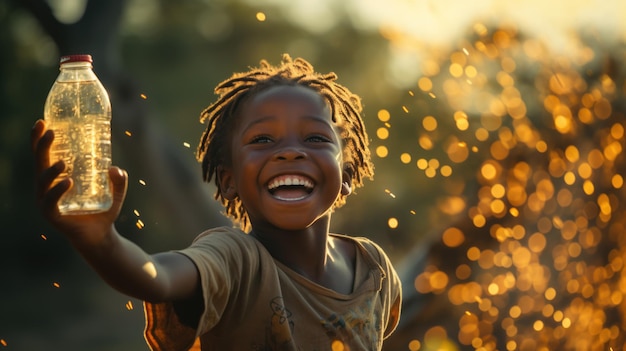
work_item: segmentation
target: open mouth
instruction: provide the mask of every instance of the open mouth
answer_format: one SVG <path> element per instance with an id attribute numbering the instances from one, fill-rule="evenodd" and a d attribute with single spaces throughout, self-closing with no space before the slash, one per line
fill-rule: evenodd
<path id="1" fill-rule="evenodd" d="M 310 178 L 299 175 L 282 175 L 272 179 L 268 184 L 268 189 L 274 198 L 285 201 L 295 201 L 300 200 L 308 196 L 313 191 L 314 183 Z"/>

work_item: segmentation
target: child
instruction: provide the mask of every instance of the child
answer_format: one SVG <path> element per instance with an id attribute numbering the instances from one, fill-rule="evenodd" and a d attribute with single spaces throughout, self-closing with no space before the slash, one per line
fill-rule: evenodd
<path id="1" fill-rule="evenodd" d="M 145 339 L 152 350 L 187 350 L 199 341 L 202 350 L 380 350 L 384 338 L 391 334 L 398 322 L 401 302 L 400 282 L 388 258 L 379 246 L 367 239 L 329 233 L 331 212 L 343 204 L 354 187 L 362 186 L 362 179 L 373 175 L 367 137 L 360 115 L 360 99 L 335 81 L 336 74 L 319 75 L 308 62 L 285 55 L 280 66 L 274 67 L 262 60 L 260 68 L 234 75 L 215 89 L 220 98 L 201 113 L 201 121 L 209 120 L 197 152 L 206 182 L 213 180 L 217 187 L 216 198 L 225 206 L 226 212 L 243 230 L 227 227 L 214 228 L 200 234 L 187 249 L 150 255 L 118 233 L 114 225 L 125 196 L 128 177 L 125 171 L 113 166 L 109 171 L 115 202 L 109 212 L 87 215 L 60 216 L 56 204 L 61 195 L 73 185 L 69 178 L 51 186 L 64 167 L 63 162 L 49 164 L 48 152 L 54 137 L 42 121 L 35 122 L 32 137 L 36 161 L 38 202 L 44 215 L 71 243 L 107 283 L 121 292 L 143 300 L 146 319 Z"/>

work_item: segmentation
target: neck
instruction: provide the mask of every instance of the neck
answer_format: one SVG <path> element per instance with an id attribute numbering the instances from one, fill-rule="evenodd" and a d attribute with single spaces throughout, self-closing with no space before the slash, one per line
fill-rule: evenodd
<path id="1" fill-rule="evenodd" d="M 315 280 L 324 273 L 328 254 L 327 246 L 330 221 L 330 215 L 318 219 L 312 226 L 301 230 L 293 231 L 277 230 L 274 228 L 254 227 L 250 234 L 263 244 L 268 251 L 276 260 L 289 267 L 293 270 L 311 279 Z"/>

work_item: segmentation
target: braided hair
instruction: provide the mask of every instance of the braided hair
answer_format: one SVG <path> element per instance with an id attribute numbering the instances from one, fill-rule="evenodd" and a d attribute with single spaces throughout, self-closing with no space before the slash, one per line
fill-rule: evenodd
<path id="1" fill-rule="evenodd" d="M 225 198 L 222 194 L 218 177 L 218 167 L 232 164 L 230 150 L 232 130 L 241 106 L 254 95 L 269 88 L 283 85 L 304 86 L 313 89 L 321 95 L 330 107 L 332 121 L 338 128 L 342 142 L 345 166 L 350 175 L 353 188 L 362 187 L 364 178 L 373 178 L 374 169 L 368 145 L 368 137 L 361 117 L 362 107 L 360 98 L 335 81 L 337 77 L 336 73 L 320 74 L 315 72 L 312 65 L 302 58 L 293 59 L 285 53 L 280 66 L 273 66 L 263 59 L 260 63 L 260 67 L 241 73 L 236 73 L 215 88 L 218 99 L 201 112 L 200 122 L 208 121 L 207 128 L 203 133 L 197 149 L 197 158 L 202 164 L 203 179 L 209 183 L 213 178 L 217 188 L 215 198 L 224 205 L 226 214 L 244 230 L 249 230 L 249 219 L 239 197 L 230 200 Z M 340 195 L 333 207 L 338 208 L 345 203 L 346 195 Z"/>

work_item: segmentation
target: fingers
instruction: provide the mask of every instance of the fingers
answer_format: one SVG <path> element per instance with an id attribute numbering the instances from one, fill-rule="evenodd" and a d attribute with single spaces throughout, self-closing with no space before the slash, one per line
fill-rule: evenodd
<path id="1" fill-rule="evenodd" d="M 72 181 L 68 178 L 59 180 L 55 185 L 54 183 L 57 178 L 65 169 L 65 164 L 61 161 L 51 165 L 49 156 L 50 148 L 54 139 L 54 134 L 52 130 L 46 129 L 46 123 L 42 120 L 37 120 L 33 126 L 31 132 L 31 145 L 35 158 L 35 190 L 37 202 L 41 210 L 46 216 L 53 217 L 58 215 L 58 209 L 57 204 L 60 198 L 72 185 Z"/>
<path id="2" fill-rule="evenodd" d="M 52 218 L 56 217 L 60 215 L 58 208 L 58 203 L 62 195 L 71 188 L 73 184 L 71 179 L 67 178 L 57 183 L 46 192 L 40 196 L 40 206 L 41 210 L 46 217 Z"/>
<path id="3" fill-rule="evenodd" d="M 57 176 L 64 170 L 65 166 L 62 162 L 58 162 L 51 167 L 50 165 L 49 150 L 54 138 L 54 133 L 50 130 L 46 130 L 45 122 L 42 120 L 37 120 L 33 126 L 31 132 L 31 147 L 35 157 L 35 192 L 37 202 L 43 212 L 47 213 L 56 210 L 56 202 L 60 197 L 71 185 L 70 181 L 61 182 L 51 187 Z"/>
<path id="4" fill-rule="evenodd" d="M 54 134 L 52 130 L 48 130 L 40 129 L 42 130 L 37 129 L 33 129 L 32 136 L 33 150 L 35 158 L 35 169 L 38 175 L 46 169 L 50 167 L 50 161 L 49 154 L 50 148 L 54 139 Z"/>
<path id="5" fill-rule="evenodd" d="M 55 180 L 65 169 L 65 165 L 63 161 L 59 161 L 52 166 L 38 171 L 36 179 L 36 194 L 39 199 L 41 199 L 47 191 L 48 191 Z"/>
<path id="6" fill-rule="evenodd" d="M 72 186 L 72 180 L 68 178 L 62 179 L 55 184 L 54 183 L 56 178 L 65 170 L 65 165 L 61 160 L 52 166 L 44 170 L 37 175 L 35 187 L 36 189 L 36 200 L 42 212 L 49 217 L 53 217 L 58 214 L 58 209 L 57 204 L 62 195 Z"/>
<path id="7" fill-rule="evenodd" d="M 117 194 L 125 195 L 127 188 L 128 176 L 126 172 L 122 169 L 116 166 L 112 166 L 109 170 L 109 176 L 113 186 L 114 197 Z"/>
<path id="8" fill-rule="evenodd" d="M 112 209 L 115 213 L 119 213 L 120 210 L 125 198 L 128 186 L 128 175 L 126 171 L 118 167 L 114 166 L 109 169 L 109 175 L 112 187 L 113 194 L 113 202 Z"/>
<path id="9" fill-rule="evenodd" d="M 33 151 L 35 151 L 35 147 L 38 141 L 41 137 L 45 130 L 45 122 L 40 119 L 35 122 L 35 123 L 32 128 L 31 133 L 31 146 Z"/>

